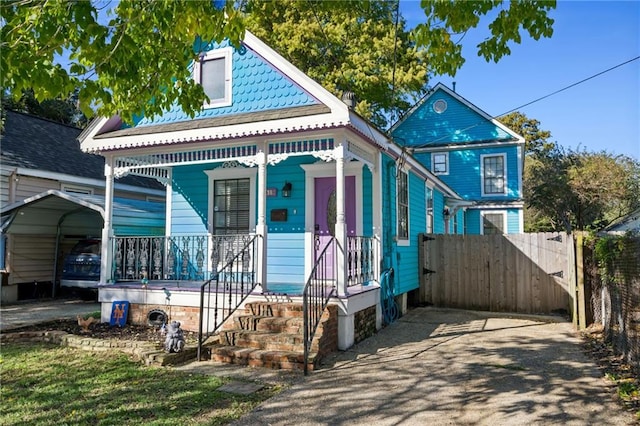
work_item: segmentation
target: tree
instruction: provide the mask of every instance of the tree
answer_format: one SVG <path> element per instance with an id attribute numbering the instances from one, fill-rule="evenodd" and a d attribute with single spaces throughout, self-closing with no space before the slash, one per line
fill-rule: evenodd
<path id="1" fill-rule="evenodd" d="M 568 232 L 574 230 L 601 229 L 616 219 L 623 216 L 640 207 L 640 162 L 629 157 L 602 152 L 572 151 L 556 147 L 543 155 L 528 156 L 525 162 L 525 175 L 524 180 L 525 202 L 532 210 L 529 218 L 537 220 L 528 230 L 537 231 L 553 231 L 564 230 Z"/>
<path id="2" fill-rule="evenodd" d="M 47 99 L 40 102 L 35 98 L 33 90 L 24 90 L 21 97 L 17 99 L 9 94 L 2 93 L 2 110 L 7 109 L 15 111 L 24 112 L 64 124 L 79 127 L 84 127 L 88 121 L 87 117 L 77 108 L 77 92 L 72 93 L 68 98 Z"/>
<path id="3" fill-rule="evenodd" d="M 122 0 L 118 2 L 86 1 L 9 0 L 0 3 L 1 20 L 0 39 L 0 72 L 3 87 L 18 97 L 23 90 L 32 88 L 37 100 L 65 98 L 77 88 L 81 108 L 87 115 L 93 107 L 98 114 L 108 116 L 117 113 L 130 122 L 135 114 L 159 115 L 176 101 L 191 116 L 198 111 L 206 97 L 201 87 L 193 82 L 187 65 L 196 59 L 208 43 L 194 43 L 199 40 L 220 42 L 227 37 L 236 46 L 244 32 L 244 17 L 240 9 L 243 3 L 231 0 L 189 1 Z M 426 22 L 416 27 L 415 36 L 417 47 L 426 50 L 428 67 L 435 72 L 452 74 L 463 65 L 460 45 L 452 38 L 478 26 L 479 17 L 501 8 L 489 26 L 492 35 L 478 46 L 478 53 L 488 60 L 497 60 L 510 53 L 509 42 L 521 42 L 521 27 L 534 39 L 551 36 L 553 20 L 546 15 L 556 2 L 511 1 L 506 9 L 501 0 L 479 2 L 423 2 Z M 376 3 L 369 0 L 349 2 L 310 1 L 322 8 L 363 8 Z M 69 63 L 64 66 L 60 61 L 68 53 Z M 109 14 L 109 20 L 98 19 L 99 14 Z M 355 80 L 372 77 L 353 74 Z"/>
<path id="4" fill-rule="evenodd" d="M 552 135 L 550 131 L 540 129 L 540 123 L 538 120 L 529 118 L 523 113 L 516 111 L 503 116 L 498 119 L 503 124 L 515 132 L 524 137 L 525 141 L 525 154 L 530 155 L 541 155 L 552 150 L 555 146 L 555 143 L 549 141 Z"/>
<path id="5" fill-rule="evenodd" d="M 429 69 L 425 50 L 418 50 L 405 29 L 405 20 L 397 15 L 397 2 L 352 2 L 349 7 L 329 7 L 326 3 L 301 0 L 278 1 L 250 0 L 246 7 L 248 29 L 287 59 L 334 94 L 341 97 L 345 91 L 354 93 L 356 101 L 356 111 L 383 129 L 387 126 L 389 118 L 396 118 L 418 100 L 426 91 Z"/>

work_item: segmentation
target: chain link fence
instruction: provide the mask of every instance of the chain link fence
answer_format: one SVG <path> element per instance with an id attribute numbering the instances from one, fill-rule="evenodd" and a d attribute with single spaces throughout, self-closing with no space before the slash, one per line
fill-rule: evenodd
<path id="1" fill-rule="evenodd" d="M 587 319 L 595 325 L 601 325 L 607 342 L 612 345 L 614 352 L 622 356 L 626 362 L 640 370 L 640 236 L 631 234 L 618 236 L 609 235 L 596 237 L 585 244 L 584 251 L 584 265 L 585 289 L 589 302 Z"/>

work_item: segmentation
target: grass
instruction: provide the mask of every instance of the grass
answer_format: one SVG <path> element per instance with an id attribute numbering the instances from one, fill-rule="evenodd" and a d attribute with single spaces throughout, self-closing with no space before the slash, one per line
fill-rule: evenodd
<path id="1" fill-rule="evenodd" d="M 229 381 L 221 378 L 186 373 L 165 368 L 147 367 L 133 361 L 124 354 L 105 352 L 91 352 L 45 344 L 7 343 L 2 345 L 0 364 L 2 403 L 0 407 L 0 416 L 4 425 L 220 425 L 228 423 L 254 408 L 260 403 L 280 391 L 280 387 L 269 387 L 248 396 L 237 395 L 216 391 L 220 386 Z"/>

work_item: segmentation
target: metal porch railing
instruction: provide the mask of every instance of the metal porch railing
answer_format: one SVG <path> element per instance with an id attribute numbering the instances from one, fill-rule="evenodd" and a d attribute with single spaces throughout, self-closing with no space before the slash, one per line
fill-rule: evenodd
<path id="1" fill-rule="evenodd" d="M 256 275 L 258 258 L 256 242 L 259 236 L 255 235 L 250 237 L 235 253 L 226 263 L 223 267 L 218 270 L 211 279 L 202 284 L 200 292 L 200 302 L 199 325 L 197 359 L 201 360 L 203 344 L 238 308 L 257 286 Z M 210 317 L 213 311 L 213 318 Z"/>
<path id="2" fill-rule="evenodd" d="M 173 236 L 139 236 L 113 237 L 113 267 L 112 276 L 115 281 L 135 281 L 144 279 L 153 280 L 194 281 L 203 281 L 211 278 L 217 270 L 238 252 L 238 248 L 242 247 L 252 236 L 248 234 L 239 235 L 195 235 Z"/>
<path id="3" fill-rule="evenodd" d="M 375 271 L 376 250 L 378 246 L 378 240 L 376 237 L 354 236 L 347 236 L 347 257 L 346 261 L 347 277 L 347 287 L 358 285 L 364 285 L 376 280 Z"/>
<path id="4" fill-rule="evenodd" d="M 304 338 L 304 374 L 308 376 L 308 361 L 313 339 L 328 301 L 336 288 L 336 241 L 333 236 L 316 258 L 316 262 L 305 285 L 303 292 Z"/>

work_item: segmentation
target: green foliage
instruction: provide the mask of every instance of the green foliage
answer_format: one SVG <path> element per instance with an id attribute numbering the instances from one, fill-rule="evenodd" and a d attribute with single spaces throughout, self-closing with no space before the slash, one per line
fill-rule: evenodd
<path id="1" fill-rule="evenodd" d="M 244 30 L 242 18 L 231 0 L 227 0 L 219 10 L 214 5 L 219 2 L 178 0 L 170 1 L 138 0 L 125 0 L 103 4 L 87 1 L 31 1 L 11 0 L 1 2 L 0 8 L 3 25 L 0 31 L 0 72 L 3 88 L 8 88 L 17 98 L 23 90 L 33 89 L 36 100 L 65 98 L 77 88 L 81 111 L 90 116 L 94 107 L 100 115 L 121 114 L 125 120 L 131 121 L 134 114 L 156 115 L 167 109 L 176 100 L 188 114 L 193 114 L 200 109 L 205 96 L 201 87 L 192 80 L 187 65 L 198 57 L 199 52 L 192 49 L 196 38 L 220 41 L 227 37 L 236 44 Z M 102 23 L 97 20 L 100 6 L 108 8 L 108 22 Z M 64 67 L 58 62 L 61 55 L 69 53 L 69 67 Z"/>
<path id="2" fill-rule="evenodd" d="M 429 68 L 426 52 L 417 50 L 405 28 L 405 20 L 400 16 L 396 33 L 396 2 L 383 1 L 369 2 L 349 2 L 349 7 L 341 7 L 332 1 L 320 1 L 294 0 L 280 1 L 250 0 L 246 7 L 248 29 L 267 44 L 339 98 L 346 91 L 354 92 L 357 104 L 354 110 L 381 127 L 386 127 L 389 115 L 397 117 L 425 93 Z"/>
<path id="3" fill-rule="evenodd" d="M 552 37 L 554 20 L 548 16 L 548 12 L 556 7 L 556 1 L 513 1 L 505 2 L 501 0 L 481 1 L 458 1 L 450 0 L 438 1 L 422 0 L 421 5 L 426 15 L 426 22 L 418 25 L 415 29 L 416 43 L 429 51 L 429 61 L 436 73 L 454 75 L 464 62 L 460 41 L 469 30 L 477 28 L 481 17 L 487 16 L 493 11 L 499 10 L 489 26 L 490 36 L 477 45 L 477 54 L 486 60 L 496 62 L 511 53 L 510 43 L 521 44 L 522 37 L 521 32 L 525 31 L 535 40 L 545 37 Z"/>
<path id="4" fill-rule="evenodd" d="M 540 123 L 538 120 L 529 118 L 523 113 L 516 111 L 498 118 L 498 120 L 515 132 L 524 137 L 525 141 L 525 154 L 530 155 L 543 155 L 553 150 L 556 144 L 548 140 L 551 138 L 551 132 L 540 128 Z"/>
<path id="5" fill-rule="evenodd" d="M 29 89 L 24 91 L 18 99 L 10 94 L 2 93 L 2 110 L 8 109 L 13 111 L 24 112 L 64 124 L 71 125 L 82 128 L 87 124 L 88 120 L 86 116 L 79 110 L 77 104 L 78 100 L 76 91 L 66 98 L 46 99 L 40 102 L 36 99 L 33 90 Z"/>
<path id="6" fill-rule="evenodd" d="M 631 282 L 637 275 L 640 271 L 640 267 L 639 263 L 640 257 L 640 245 L 638 242 L 638 236 L 632 233 L 627 233 L 623 235 L 607 235 L 595 239 L 594 246 L 594 256 L 602 275 L 608 282 L 623 285 Z"/>
<path id="7" fill-rule="evenodd" d="M 526 156 L 523 181 L 524 196 L 527 207 L 533 210 L 528 217 L 535 219 L 534 225 L 539 227 L 533 231 L 586 230 L 600 230 L 608 224 L 640 207 L 640 162 L 629 157 L 602 152 L 572 151 L 556 146 L 550 149 L 546 148 Z"/>
<path id="8" fill-rule="evenodd" d="M 279 387 L 270 387 L 248 396 L 232 394 L 216 390 L 229 379 L 184 373 L 170 369 L 147 367 L 132 361 L 125 355 L 106 352 L 89 352 L 70 348 L 31 344 L 2 343 L 2 377 L 1 390 L 3 402 L 0 406 L 0 415 L 3 425 L 59 425 L 63 424 L 86 425 L 92 424 L 125 425 L 177 425 L 182 424 L 197 425 L 226 424 L 236 419 L 279 391 Z"/>
<path id="9" fill-rule="evenodd" d="M 251 26 L 281 53 L 320 81 L 336 95 L 350 89 L 361 98 L 356 110 L 380 125 L 387 123 L 385 115 L 406 109 L 423 91 L 429 74 L 454 74 L 464 62 L 459 41 L 454 38 L 479 25 L 479 17 L 497 10 L 497 15 L 488 27 L 492 35 L 478 46 L 478 54 L 493 62 L 510 53 L 509 43 L 521 41 L 521 29 L 535 39 L 551 36 L 553 20 L 546 15 L 556 2 L 512 1 L 505 8 L 502 1 L 462 2 L 423 2 L 425 24 L 419 24 L 412 36 L 404 28 L 404 21 L 400 18 L 397 44 L 395 39 L 394 1 L 331 1 L 247 2 L 224 1 L 156 0 L 86 1 L 7 0 L 0 3 L 2 26 L 0 30 L 0 73 L 3 86 L 17 99 L 24 90 L 33 89 L 36 100 L 66 98 L 77 89 L 80 107 L 87 116 L 118 114 L 129 123 L 134 115 L 157 116 L 176 102 L 190 116 L 199 111 L 206 97 L 201 87 L 192 80 L 188 66 L 201 53 L 193 47 L 195 40 L 220 41 L 227 38 L 236 46 L 244 33 L 246 13 L 252 15 Z"/>

